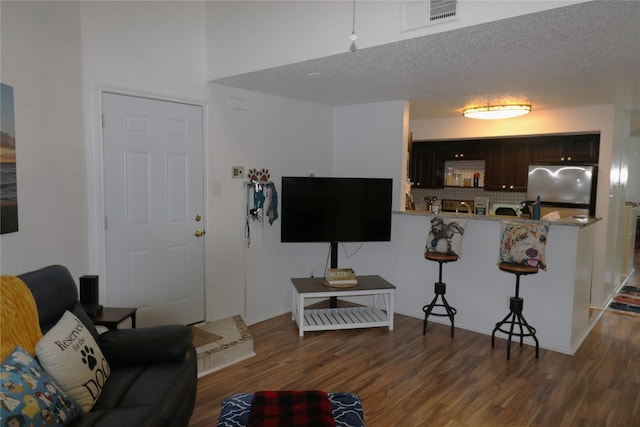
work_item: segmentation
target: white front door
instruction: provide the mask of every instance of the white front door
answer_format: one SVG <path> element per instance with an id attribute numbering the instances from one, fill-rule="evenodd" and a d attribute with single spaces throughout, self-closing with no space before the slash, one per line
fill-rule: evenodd
<path id="1" fill-rule="evenodd" d="M 137 307 L 137 325 L 144 326 L 173 323 L 190 324 L 204 320 L 204 239 L 199 231 L 203 230 L 203 215 L 203 108 L 199 106 L 108 93 L 103 94 L 103 138 L 106 245 L 106 306 L 119 307 Z"/>

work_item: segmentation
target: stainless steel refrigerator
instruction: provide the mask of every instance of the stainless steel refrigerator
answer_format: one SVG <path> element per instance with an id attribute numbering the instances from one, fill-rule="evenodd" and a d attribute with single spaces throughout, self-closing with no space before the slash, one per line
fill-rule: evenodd
<path id="1" fill-rule="evenodd" d="M 567 207 L 588 208 L 591 215 L 595 215 L 595 201 L 597 177 L 597 167 L 592 165 L 530 165 L 528 171 L 527 200 L 534 202 L 539 195 L 543 205 L 550 205 Z"/>

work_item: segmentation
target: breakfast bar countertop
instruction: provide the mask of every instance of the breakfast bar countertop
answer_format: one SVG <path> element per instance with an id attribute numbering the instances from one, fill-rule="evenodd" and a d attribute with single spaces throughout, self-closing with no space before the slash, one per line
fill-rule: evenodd
<path id="1" fill-rule="evenodd" d="M 490 216 L 443 212 L 436 215 L 444 220 L 466 221 L 460 259 L 447 269 L 447 297 L 457 310 L 455 326 L 491 336 L 499 316 L 509 309 L 507 297 L 513 292 L 513 279 L 498 268 L 502 223 L 507 222 L 526 224 L 550 224 L 545 247 L 547 269 L 526 278 L 522 291 L 525 297 L 527 321 L 536 328 L 540 348 L 573 355 L 598 319 L 599 310 L 591 311 L 593 299 L 601 300 L 598 287 L 593 290 L 595 234 L 600 222 L 598 217 L 571 218 L 571 214 L 561 212 L 557 221 L 539 220 L 504 215 Z M 397 251 L 398 275 L 392 278 L 396 287 L 396 312 L 423 318 L 422 301 L 429 301 L 428 283 L 439 274 L 437 263 L 425 263 L 422 256 L 429 230 L 429 223 L 436 214 L 422 210 L 393 212 L 395 240 L 402 242 Z M 524 338 L 527 345 L 533 344 L 531 338 Z M 436 318 L 434 322 L 447 322 Z"/>
<path id="2" fill-rule="evenodd" d="M 432 212 L 424 210 L 405 210 L 403 211 L 393 211 L 394 214 L 421 216 L 429 216 L 438 215 L 444 217 L 463 218 L 468 219 L 488 221 L 504 221 L 528 223 L 544 221 L 548 222 L 552 225 L 560 225 L 584 227 L 591 225 L 601 220 L 601 217 L 581 216 L 573 216 L 562 218 L 555 220 L 548 220 L 544 219 L 538 220 L 534 220 L 527 218 L 514 216 L 500 215 L 480 215 L 465 213 L 443 212 L 436 214 Z"/>

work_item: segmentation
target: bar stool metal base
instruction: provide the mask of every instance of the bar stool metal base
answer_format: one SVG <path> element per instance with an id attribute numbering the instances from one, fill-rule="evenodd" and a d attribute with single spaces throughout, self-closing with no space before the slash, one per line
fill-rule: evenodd
<path id="1" fill-rule="evenodd" d="M 443 263 L 454 262 L 458 260 L 458 255 L 433 252 L 424 252 L 425 259 L 438 262 L 439 264 L 439 278 L 438 282 L 435 282 L 434 289 L 435 296 L 434 297 L 430 304 L 424 306 L 423 309 L 425 316 L 423 324 L 423 335 L 426 335 L 427 321 L 430 315 L 449 318 L 451 323 L 451 336 L 453 339 L 454 333 L 454 317 L 457 312 L 457 310 L 449 305 L 445 297 L 446 291 L 446 284 L 442 280 L 442 273 Z M 444 308 L 445 312 L 433 313 L 435 307 Z M 442 301 L 442 303 L 437 303 L 439 297 Z"/>
<path id="2" fill-rule="evenodd" d="M 532 337 L 535 342 L 536 351 L 535 355 L 537 360 L 539 357 L 539 343 L 536 334 L 536 330 L 530 325 L 528 323 L 522 314 L 523 303 L 523 299 L 519 297 L 510 297 L 510 311 L 504 319 L 497 323 L 492 333 L 492 347 L 495 347 L 495 334 L 497 330 L 508 335 L 507 342 L 507 360 L 510 360 L 510 351 L 512 338 L 513 336 L 520 337 L 520 347 L 523 347 L 523 338 L 528 336 Z M 514 326 L 518 326 L 519 332 L 514 330 Z M 508 330 L 504 329 L 508 326 Z"/>
<path id="3" fill-rule="evenodd" d="M 426 335 L 427 323 L 428 318 L 430 315 L 442 317 L 449 317 L 451 324 L 451 337 L 454 338 L 454 317 L 457 312 L 457 310 L 449 305 L 445 297 L 446 291 L 446 283 L 442 282 L 436 282 L 434 288 L 435 295 L 430 304 L 424 306 L 422 309 L 425 313 L 425 316 L 423 324 L 423 335 Z M 445 312 L 436 313 L 432 311 L 436 307 L 444 308 Z M 437 303 L 439 297 L 442 301 L 442 303 Z"/>
<path id="4" fill-rule="evenodd" d="M 495 347 L 495 335 L 497 331 L 507 334 L 507 360 L 510 360 L 510 353 L 511 343 L 513 336 L 520 337 L 520 347 L 523 347 L 523 337 L 532 337 L 535 342 L 535 346 L 536 350 L 535 355 L 537 360 L 539 357 L 539 343 L 536 335 L 536 331 L 526 320 L 522 314 L 523 308 L 523 299 L 519 297 L 520 276 L 524 275 L 537 273 L 538 267 L 525 266 L 506 263 L 499 263 L 500 270 L 506 271 L 516 275 L 516 283 L 515 296 L 510 298 L 510 312 L 499 322 L 496 325 L 492 332 L 492 348 Z M 517 325 L 519 331 L 513 331 Z M 508 330 L 504 329 L 508 326 Z"/>

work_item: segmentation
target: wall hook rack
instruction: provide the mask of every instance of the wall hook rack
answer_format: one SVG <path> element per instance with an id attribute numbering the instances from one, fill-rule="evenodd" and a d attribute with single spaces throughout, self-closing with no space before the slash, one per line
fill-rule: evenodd
<path id="1" fill-rule="evenodd" d="M 245 230 L 245 236 L 247 240 L 247 247 L 249 247 L 251 241 L 250 230 L 250 225 L 251 221 L 256 221 L 262 223 L 265 215 L 271 226 L 278 217 L 278 212 L 277 208 L 278 202 L 275 184 L 269 180 L 270 175 L 268 169 L 262 169 L 260 170 L 251 168 L 248 173 L 249 181 L 245 183 L 246 195 Z"/>

